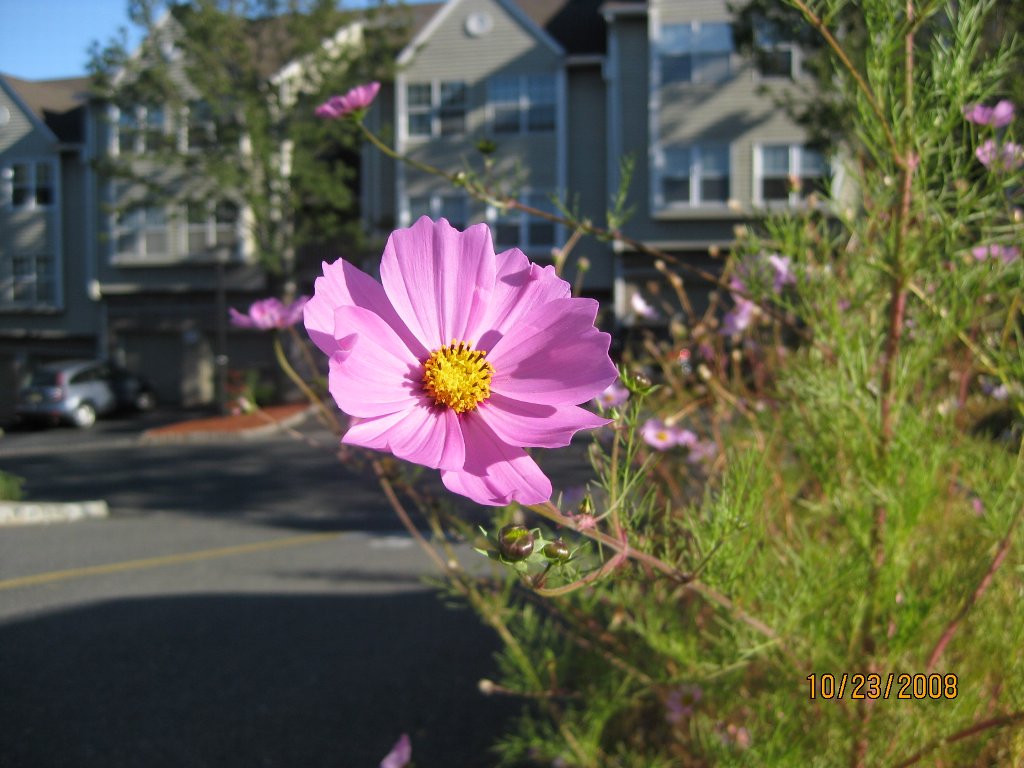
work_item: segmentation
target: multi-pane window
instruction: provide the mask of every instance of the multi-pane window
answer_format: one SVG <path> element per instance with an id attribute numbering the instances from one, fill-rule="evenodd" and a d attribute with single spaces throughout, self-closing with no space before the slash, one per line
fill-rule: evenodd
<path id="1" fill-rule="evenodd" d="M 427 216 L 434 219 L 445 218 L 453 226 L 461 230 L 468 226 L 468 200 L 465 193 L 450 193 L 427 195 L 415 195 L 407 197 L 408 223 L 413 225 L 421 216 Z"/>
<path id="2" fill-rule="evenodd" d="M 34 305 L 51 306 L 56 303 L 56 279 L 54 259 L 51 255 L 39 254 L 20 254 L 0 259 L 0 306 L 7 305 L 30 306 Z"/>
<path id="3" fill-rule="evenodd" d="M 466 133 L 466 119 L 468 100 L 466 83 L 459 81 L 443 81 L 428 83 L 407 83 L 406 92 L 407 134 L 411 137 L 421 137 L 459 135 Z"/>
<path id="4" fill-rule="evenodd" d="M 238 243 L 238 232 L 239 210 L 236 204 L 226 201 L 222 201 L 211 208 L 206 202 L 192 202 L 187 205 L 187 223 L 188 251 L 191 256 L 205 254 L 216 248 L 232 248 Z"/>
<path id="5" fill-rule="evenodd" d="M 119 154 L 141 153 L 159 147 L 164 140 L 165 124 L 165 112 L 162 106 L 156 105 L 125 107 L 120 109 L 117 122 L 117 146 Z"/>
<path id="6" fill-rule="evenodd" d="M 734 47 L 731 25 L 726 22 L 696 22 L 666 25 L 661 27 L 657 50 L 661 84 L 680 83 L 721 83 L 731 76 L 731 61 Z"/>
<path id="7" fill-rule="evenodd" d="M 3 169 L 2 177 L 6 190 L 0 189 L 0 199 L 5 196 L 12 208 L 44 208 L 54 204 L 54 166 L 52 162 L 43 161 L 41 162 L 24 162 L 14 163 Z"/>
<path id="8" fill-rule="evenodd" d="M 757 50 L 757 63 L 760 74 L 764 77 L 783 77 L 790 78 L 795 77 L 796 49 L 790 36 L 777 24 L 767 19 L 761 18 L 754 23 L 754 39 Z"/>
<path id="9" fill-rule="evenodd" d="M 158 206 L 131 207 L 116 216 L 114 226 L 114 239 L 117 255 L 130 257 L 165 258 L 169 255 L 169 242 L 166 209 Z"/>
<path id="10" fill-rule="evenodd" d="M 545 132 L 554 130 L 555 124 L 555 78 L 549 75 L 504 75 L 491 78 L 488 82 L 488 100 L 492 130 L 495 134 Z"/>
<path id="11" fill-rule="evenodd" d="M 822 155 L 818 152 L 799 145 L 778 144 L 760 146 L 755 165 L 757 192 L 760 202 L 767 203 L 786 202 L 794 205 L 813 192 L 823 192 L 830 171 Z"/>
<path id="12" fill-rule="evenodd" d="M 189 104 L 187 112 L 187 135 L 185 144 L 190 149 L 205 149 L 215 145 L 216 139 L 216 130 L 213 112 L 209 104 L 203 101 L 194 101 Z"/>
<path id="13" fill-rule="evenodd" d="M 730 151 L 727 145 L 701 144 L 703 145 L 670 146 L 661 150 L 663 162 L 660 171 L 660 185 L 657 192 L 660 205 L 665 206 L 721 204 L 728 202 L 730 191 Z"/>
<path id="14" fill-rule="evenodd" d="M 543 217 L 531 215 L 522 210 L 492 208 L 489 213 L 495 248 L 500 251 L 515 247 L 542 258 L 550 256 L 550 251 L 556 244 L 557 232 L 555 223 Z M 546 213 L 555 214 L 555 207 L 549 196 L 541 193 L 534 192 L 522 195 L 521 202 L 530 207 Z"/>

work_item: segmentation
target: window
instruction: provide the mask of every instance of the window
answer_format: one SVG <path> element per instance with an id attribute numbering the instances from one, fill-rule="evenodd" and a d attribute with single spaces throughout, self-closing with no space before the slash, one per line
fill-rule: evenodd
<path id="1" fill-rule="evenodd" d="M 465 193 L 436 193 L 432 195 L 416 195 L 407 197 L 408 224 L 414 224 L 421 216 L 427 216 L 433 219 L 444 218 L 453 226 L 459 229 L 465 229 L 468 224 L 468 200 Z"/>
<path id="2" fill-rule="evenodd" d="M 660 183 L 655 194 L 658 207 L 691 206 L 727 203 L 730 193 L 730 151 L 728 145 L 701 145 L 664 147 L 661 151 Z"/>
<path id="3" fill-rule="evenodd" d="M 218 247 L 232 249 L 238 244 L 238 232 L 239 210 L 238 206 L 228 201 L 222 201 L 212 208 L 206 202 L 192 202 L 187 205 L 187 230 L 189 255 L 200 255 L 207 254 Z"/>
<path id="4" fill-rule="evenodd" d="M 2 197 L 8 200 L 12 208 L 20 209 L 45 208 L 53 205 L 55 195 L 54 190 L 55 170 L 52 162 L 44 161 L 40 162 L 24 162 L 14 163 L 3 170 L 2 177 L 5 189 L 0 189 L 3 193 Z"/>
<path id="5" fill-rule="evenodd" d="M 410 137 L 422 137 L 460 135 L 466 133 L 467 87 L 463 81 L 445 81 L 429 83 L 409 83 L 406 88 L 407 131 Z"/>
<path id="6" fill-rule="evenodd" d="M 35 305 L 52 306 L 56 304 L 56 285 L 54 260 L 52 256 L 41 254 L 20 254 L 0 259 L 0 306 L 6 305 L 29 306 Z"/>
<path id="7" fill-rule="evenodd" d="M 213 113 L 209 104 L 202 101 L 194 101 L 189 104 L 187 112 L 187 131 L 186 146 L 190 149 L 207 149 L 215 145 L 216 139 L 216 128 Z"/>
<path id="8" fill-rule="evenodd" d="M 164 141 L 165 125 L 165 115 L 163 107 L 158 105 L 126 107 L 120 109 L 116 126 L 117 135 L 116 144 L 119 154 L 140 153 L 160 147 Z"/>
<path id="9" fill-rule="evenodd" d="M 505 76 L 492 77 L 488 82 L 488 100 L 492 131 L 496 134 L 546 132 L 555 130 L 555 78 L 549 75 Z"/>
<path id="10" fill-rule="evenodd" d="M 757 63 L 760 74 L 764 77 L 780 77 L 791 78 L 795 77 L 796 50 L 792 40 L 778 24 L 764 18 L 759 18 L 754 24 L 754 40 L 757 52 Z"/>
<path id="11" fill-rule="evenodd" d="M 825 188 L 825 182 L 831 173 L 821 153 L 798 145 L 779 144 L 760 146 L 755 162 L 756 194 L 760 203 L 783 203 L 796 204 L 813 192 L 822 193 Z"/>
<path id="12" fill-rule="evenodd" d="M 163 207 L 147 206 L 131 208 L 115 216 L 114 231 L 114 238 L 117 256 L 143 258 L 166 258 L 169 254 L 169 243 L 166 212 Z"/>
<path id="13" fill-rule="evenodd" d="M 496 207 L 489 210 L 489 219 L 491 224 L 495 249 L 501 251 L 514 247 L 542 258 L 550 258 L 550 251 L 556 245 L 557 235 L 557 227 L 556 223 L 542 217 L 529 215 L 525 212 L 517 209 L 507 209 L 503 211 Z M 522 195 L 520 199 L 523 204 L 547 213 L 556 214 L 556 209 L 549 196 L 541 193 L 534 192 Z"/>
<path id="14" fill-rule="evenodd" d="M 731 25 L 726 22 L 693 22 L 684 24 L 665 25 L 660 29 L 661 35 L 657 47 L 657 53 L 661 84 L 682 83 L 720 83 L 730 78 L 733 41 Z"/>

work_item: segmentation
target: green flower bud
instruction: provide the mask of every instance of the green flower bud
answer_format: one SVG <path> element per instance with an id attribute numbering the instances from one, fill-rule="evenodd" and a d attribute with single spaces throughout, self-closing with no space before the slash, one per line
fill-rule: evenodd
<path id="1" fill-rule="evenodd" d="M 482 139 L 477 142 L 476 147 L 477 151 L 486 156 L 492 154 L 497 150 L 497 145 L 493 140 L 487 139 Z"/>
<path id="2" fill-rule="evenodd" d="M 499 551 L 504 559 L 510 562 L 518 562 L 527 558 L 532 554 L 534 547 L 534 537 L 525 526 L 512 524 L 505 526 L 499 531 L 498 538 Z"/>
<path id="3" fill-rule="evenodd" d="M 550 560 L 563 562 L 569 559 L 570 555 L 569 548 L 562 538 L 558 538 L 546 544 L 542 551 L 545 557 Z"/>

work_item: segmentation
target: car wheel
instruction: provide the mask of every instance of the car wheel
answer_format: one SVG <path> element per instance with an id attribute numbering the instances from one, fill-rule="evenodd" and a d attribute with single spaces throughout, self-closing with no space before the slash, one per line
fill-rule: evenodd
<path id="1" fill-rule="evenodd" d="M 135 399 L 135 407 L 138 411 L 145 412 L 152 411 L 156 406 L 156 399 L 154 394 L 150 392 L 140 392 Z"/>
<path id="2" fill-rule="evenodd" d="M 81 429 L 86 429 L 92 427 L 95 423 L 97 414 L 95 409 L 90 403 L 81 403 L 73 412 L 71 418 L 74 425 Z"/>

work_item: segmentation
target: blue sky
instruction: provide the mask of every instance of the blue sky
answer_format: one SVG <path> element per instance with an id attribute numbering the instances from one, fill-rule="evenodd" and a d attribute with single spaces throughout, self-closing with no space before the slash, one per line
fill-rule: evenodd
<path id="1" fill-rule="evenodd" d="M 130 27 L 126 11 L 129 0 L 0 0 L 0 72 L 24 79 L 50 79 L 86 75 L 89 51 L 92 41 L 107 42 L 118 33 L 119 27 Z M 348 0 L 347 7 L 365 6 L 371 0 Z"/>

